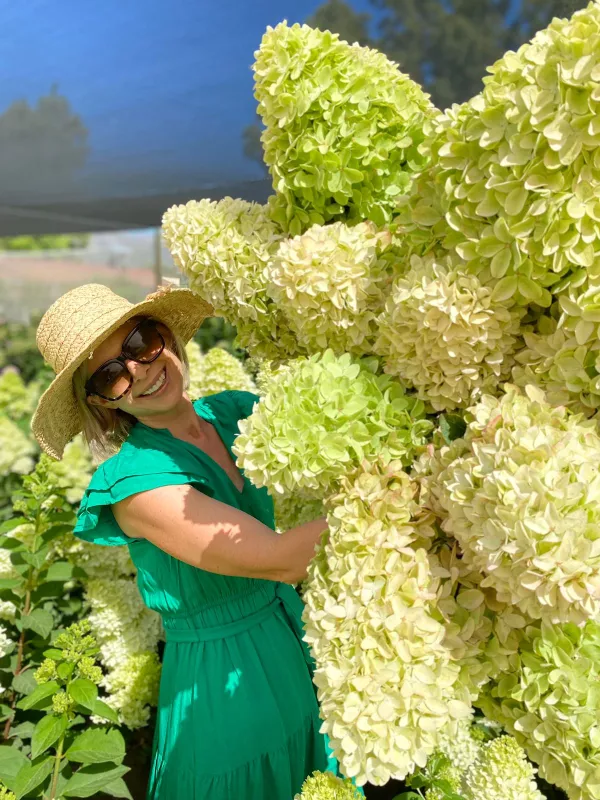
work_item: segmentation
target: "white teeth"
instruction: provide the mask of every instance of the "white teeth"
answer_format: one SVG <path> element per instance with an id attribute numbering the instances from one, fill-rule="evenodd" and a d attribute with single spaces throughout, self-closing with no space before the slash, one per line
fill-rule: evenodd
<path id="1" fill-rule="evenodd" d="M 163 369 L 163 371 L 154 385 L 140 396 L 148 396 L 152 394 L 157 391 L 161 388 L 166 378 L 166 375 Z"/>

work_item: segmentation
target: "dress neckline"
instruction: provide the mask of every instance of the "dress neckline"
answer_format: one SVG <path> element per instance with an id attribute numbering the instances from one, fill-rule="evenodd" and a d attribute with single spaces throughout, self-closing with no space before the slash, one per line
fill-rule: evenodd
<path id="1" fill-rule="evenodd" d="M 168 428 L 153 428 L 139 421 L 136 423 L 154 432 L 161 432 L 168 435 L 172 439 L 177 441 L 183 445 L 193 449 L 194 454 L 199 454 L 207 460 L 213 466 L 222 472 L 233 488 L 237 496 L 242 496 L 245 492 L 248 484 L 248 480 L 245 475 L 242 469 L 237 466 L 236 459 L 231 447 L 235 438 L 236 434 L 232 434 L 224 428 L 216 417 L 212 409 L 208 407 L 203 398 L 200 398 L 192 403 L 197 415 L 206 421 L 213 425 L 220 439 L 226 448 L 234 464 L 235 469 L 237 469 L 243 480 L 243 488 L 239 490 L 225 469 L 214 459 L 207 453 L 196 445 L 174 436 Z"/>

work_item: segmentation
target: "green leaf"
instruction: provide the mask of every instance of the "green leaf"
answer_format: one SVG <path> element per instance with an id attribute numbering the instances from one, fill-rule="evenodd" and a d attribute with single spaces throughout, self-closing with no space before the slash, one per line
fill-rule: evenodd
<path id="1" fill-rule="evenodd" d="M 455 440 L 463 437 L 466 431 L 467 426 L 464 420 L 460 415 L 448 413 L 450 414 L 442 414 L 439 419 L 439 425 L 440 431 L 445 441 L 449 444 Z"/>
<path id="2" fill-rule="evenodd" d="M 96 700 L 91 709 L 92 713 L 98 716 L 100 716 L 118 725 L 119 721 L 117 712 L 101 700 Z"/>
<path id="3" fill-rule="evenodd" d="M 71 662 L 63 662 L 58 665 L 57 670 L 59 677 L 65 681 L 68 681 L 73 673 L 75 668 L 75 664 Z"/>
<path id="4" fill-rule="evenodd" d="M 54 625 L 54 620 L 51 613 L 42 609 L 35 609 L 31 614 L 22 616 L 22 622 L 23 628 L 30 629 L 34 631 L 44 638 L 48 637 L 50 634 Z"/>
<path id="5" fill-rule="evenodd" d="M 20 586 L 24 585 L 24 580 L 21 578 L 5 578 L 0 580 L 0 591 L 7 590 L 11 590 Z"/>
<path id="6" fill-rule="evenodd" d="M 423 800 L 422 796 L 414 792 L 403 792 L 402 794 L 394 796 L 393 800 Z"/>
<path id="7" fill-rule="evenodd" d="M 68 562 L 56 562 L 51 564 L 44 577 L 49 582 L 53 581 L 64 582 L 70 580 L 73 574 L 73 565 Z"/>
<path id="8" fill-rule="evenodd" d="M 35 758 L 54 745 L 66 730 L 68 726 L 68 719 L 66 713 L 59 716 L 49 715 L 42 718 L 37 724 L 34 731 L 31 744 L 32 750 L 32 758 Z"/>
<path id="9" fill-rule="evenodd" d="M 37 683 L 34 677 L 33 670 L 29 669 L 13 678 L 12 683 L 12 687 L 19 693 L 28 695 L 36 689 Z"/>
<path id="10" fill-rule="evenodd" d="M 40 709 L 50 705 L 49 699 L 61 688 L 55 680 L 50 682 L 36 686 L 28 696 L 21 699 L 17 704 L 17 708 L 23 710 L 28 710 L 34 708 Z"/>
<path id="11" fill-rule="evenodd" d="M 46 562 L 49 551 L 49 547 L 46 545 L 41 549 L 34 553 L 29 553 L 27 552 L 22 554 L 24 561 L 28 564 L 32 566 L 36 569 L 40 569 Z"/>
<path id="12" fill-rule="evenodd" d="M 79 704 L 91 710 L 98 697 L 98 687 L 91 681 L 84 678 L 78 678 L 71 683 L 68 688 L 69 695 Z"/>
<path id="13" fill-rule="evenodd" d="M 120 777 L 107 785 L 104 790 L 104 793 L 117 798 L 127 798 L 127 800 L 133 800 L 132 796 L 125 782 Z"/>
<path id="14" fill-rule="evenodd" d="M 125 744 L 122 734 L 116 729 L 107 730 L 99 728 L 86 730 L 77 737 L 65 755 L 68 760 L 88 764 L 111 762 L 120 763 L 125 756 Z"/>
<path id="15" fill-rule="evenodd" d="M 0 534 L 4 534 L 11 531 L 17 527 L 24 524 L 27 524 L 31 521 L 24 517 L 19 517 L 8 520 L 4 522 L 0 525 Z"/>
<path id="16" fill-rule="evenodd" d="M 50 648 L 42 652 L 45 658 L 49 658 L 56 661 L 61 661 L 63 657 L 62 652 L 64 651 L 54 648 Z"/>
<path id="17" fill-rule="evenodd" d="M 22 739 L 26 739 L 31 738 L 34 730 L 35 726 L 33 722 L 26 721 L 18 725 L 11 728 L 10 736 L 17 736 Z"/>
<path id="18" fill-rule="evenodd" d="M 18 749 L 12 746 L 2 745 L 0 748 L 0 779 L 12 790 L 16 776 L 21 768 L 29 764 L 27 757 Z"/>
<path id="19" fill-rule="evenodd" d="M 107 768 L 96 765 L 89 767 L 84 767 L 74 774 L 69 780 L 63 790 L 64 797 L 91 797 L 97 792 L 102 791 L 111 782 L 121 777 L 129 771 L 128 767 L 122 766 Z"/>
<path id="20" fill-rule="evenodd" d="M 54 759 L 49 756 L 38 762 L 37 764 L 29 763 L 21 768 L 16 776 L 12 789 L 16 795 L 18 800 L 31 792 L 37 787 L 52 773 L 54 765 Z"/>

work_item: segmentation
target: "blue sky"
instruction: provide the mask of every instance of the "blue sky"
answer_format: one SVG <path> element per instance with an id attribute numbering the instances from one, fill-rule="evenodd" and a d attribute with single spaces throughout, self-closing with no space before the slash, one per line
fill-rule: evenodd
<path id="1" fill-rule="evenodd" d="M 174 170 L 183 181 L 187 170 L 197 176 L 199 169 L 207 183 L 228 176 L 244 180 L 261 177 L 260 169 L 242 155 L 241 129 L 254 119 L 256 103 L 252 95 L 251 63 L 265 27 L 283 20 L 302 21 L 320 5 L 319 0 L 151 0 L 104 0 L 97 2 L 74 0 L 28 0 L 27 4 L 0 0 L 3 35 L 0 41 L 0 62 L 5 66 L 0 88 L 0 113 L 15 99 L 25 98 L 33 103 L 56 83 L 89 129 L 91 150 L 86 171 L 98 175 L 109 163 L 124 175 L 147 171 L 151 164 L 163 171 Z M 367 10 L 368 0 L 356 0 L 355 8 Z"/>

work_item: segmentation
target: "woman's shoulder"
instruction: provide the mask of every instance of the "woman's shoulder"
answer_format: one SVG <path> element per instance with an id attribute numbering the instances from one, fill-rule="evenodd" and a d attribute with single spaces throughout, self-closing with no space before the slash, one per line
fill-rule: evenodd
<path id="1" fill-rule="evenodd" d="M 234 422 L 247 417 L 251 414 L 256 403 L 260 402 L 260 396 L 252 392 L 239 390 L 225 390 L 199 399 L 194 402 L 194 406 L 198 412 L 208 410 L 209 414 L 221 421 L 227 421 L 228 419 Z"/>

